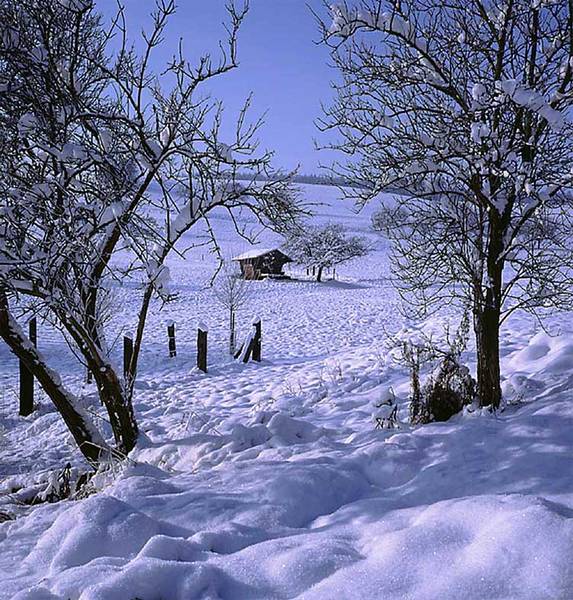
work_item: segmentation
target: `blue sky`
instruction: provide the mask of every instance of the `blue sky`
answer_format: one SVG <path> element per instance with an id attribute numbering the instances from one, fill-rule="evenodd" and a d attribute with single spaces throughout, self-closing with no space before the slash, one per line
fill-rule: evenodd
<path id="1" fill-rule="evenodd" d="M 329 163 L 333 156 L 326 151 L 316 152 L 313 139 L 323 139 L 313 123 L 321 114 L 320 104 L 331 97 L 330 84 L 336 73 L 330 68 L 327 49 L 315 43 L 319 36 L 315 20 L 305 0 L 250 0 L 250 10 L 239 37 L 239 53 L 240 67 L 211 86 L 213 95 L 223 100 L 230 117 L 236 113 L 250 92 L 254 94 L 252 117 L 268 112 L 265 124 L 259 136 L 263 147 L 276 150 L 275 165 L 285 168 L 293 168 L 300 164 L 302 172 L 317 172 L 319 163 Z M 170 23 L 163 49 L 157 56 L 157 65 L 169 58 L 177 46 L 179 38 L 183 38 L 186 54 L 191 57 L 210 51 L 217 53 L 217 43 L 225 34 L 222 24 L 226 0 L 179 0 L 177 13 Z M 134 39 L 146 24 L 150 24 L 149 14 L 154 7 L 154 0 L 124 0 L 130 34 Z M 116 8 L 115 0 L 96 0 L 96 7 L 108 17 Z M 322 0 L 311 0 L 307 3 L 317 10 L 323 10 Z"/>

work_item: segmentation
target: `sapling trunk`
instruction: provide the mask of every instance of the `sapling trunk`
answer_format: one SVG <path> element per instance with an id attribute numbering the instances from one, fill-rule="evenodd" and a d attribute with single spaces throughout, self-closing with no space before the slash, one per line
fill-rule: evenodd
<path id="1" fill-rule="evenodd" d="M 236 342 L 236 326 L 235 311 L 233 307 L 231 307 L 229 313 L 229 351 L 231 356 L 233 356 L 235 352 Z"/>

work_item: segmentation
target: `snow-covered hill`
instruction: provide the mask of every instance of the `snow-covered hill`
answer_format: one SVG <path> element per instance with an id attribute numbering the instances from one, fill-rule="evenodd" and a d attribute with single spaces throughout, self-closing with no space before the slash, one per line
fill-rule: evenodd
<path id="1" fill-rule="evenodd" d="M 100 483 L 101 492 L 83 500 L 30 507 L 17 505 L 15 489 L 46 480 L 50 471 L 81 462 L 58 415 L 40 395 L 41 408 L 27 419 L 17 417 L 17 361 L 0 345 L 0 509 L 17 517 L 0 524 L 0 597 L 33 600 L 215 600 L 317 598 L 324 600 L 369 599 L 496 599 L 567 600 L 573 597 L 573 327 L 570 314 L 556 315 L 549 323 L 552 338 L 527 316 L 517 314 L 502 330 L 504 393 L 509 405 L 497 415 L 469 410 L 447 422 L 411 428 L 407 422 L 408 372 L 392 360 L 384 344 L 387 334 L 401 326 L 397 297 L 391 286 L 386 244 L 370 230 L 371 206 L 357 216 L 328 186 L 304 186 L 306 199 L 319 204 L 315 222 L 342 222 L 352 231 L 371 237 L 373 253 L 337 270 L 337 281 L 309 282 L 300 268 L 290 271 L 300 280 L 251 282 L 250 303 L 238 317 L 243 335 L 256 313 L 263 321 L 263 363 L 242 365 L 226 358 L 226 315 L 207 286 L 216 262 L 204 247 L 190 251 L 187 260 L 173 258 L 169 265 L 178 298 L 170 304 L 153 308 L 137 384 L 136 410 L 145 436 L 126 468 Z M 40 323 L 39 344 L 46 357 L 65 373 L 66 382 L 96 411 L 93 390 L 82 383 L 83 371 L 56 332 Z M 136 288 L 116 288 L 113 323 L 118 335 L 133 328 Z M 375 428 L 376 406 L 391 388 L 400 401 L 399 429 Z M 221 214 L 212 223 L 226 257 L 248 250 L 248 244 L 235 234 L 228 218 Z M 194 370 L 196 324 L 201 321 L 209 325 L 209 374 Z M 165 325 L 176 321 L 178 357 L 168 359 Z M 280 242 L 265 232 L 259 239 L 264 247 Z M 434 318 L 436 328 L 452 314 Z"/>

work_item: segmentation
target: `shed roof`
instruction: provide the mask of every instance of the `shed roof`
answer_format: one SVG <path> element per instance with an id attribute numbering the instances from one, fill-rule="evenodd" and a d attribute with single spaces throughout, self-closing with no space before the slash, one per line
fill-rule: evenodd
<path id="1" fill-rule="evenodd" d="M 286 258 L 290 260 L 291 259 L 278 248 L 255 248 L 232 258 L 233 261 L 239 261 L 257 258 L 276 252 L 280 253 Z"/>

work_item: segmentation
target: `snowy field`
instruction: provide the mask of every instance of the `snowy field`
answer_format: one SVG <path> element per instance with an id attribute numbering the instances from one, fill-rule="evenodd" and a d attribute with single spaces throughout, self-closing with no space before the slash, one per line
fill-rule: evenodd
<path id="1" fill-rule="evenodd" d="M 387 247 L 370 229 L 371 206 L 356 216 L 331 187 L 305 186 L 307 200 L 325 203 L 317 208 L 316 223 L 339 222 L 372 240 L 372 253 L 337 269 L 337 280 L 315 283 L 294 267 L 292 281 L 249 282 L 250 301 L 237 318 L 242 337 L 255 314 L 263 323 L 263 362 L 242 365 L 227 358 L 227 318 L 208 286 L 216 262 L 203 247 L 190 252 L 186 261 L 173 257 L 169 265 L 178 299 L 164 307 L 154 306 L 147 332 L 137 384 L 136 409 L 144 438 L 126 468 L 101 484 L 101 492 L 85 499 L 29 507 L 18 502 L 19 488 L 42 487 L 50 472 L 82 461 L 57 414 L 39 392 L 40 409 L 27 418 L 17 417 L 17 361 L 0 345 L 0 510 L 17 517 L 0 524 L 0 599 L 80 600 L 403 599 L 423 600 L 493 599 L 570 600 L 573 596 L 573 326 L 570 313 L 553 317 L 546 333 L 529 316 L 517 315 L 502 330 L 503 388 L 508 406 L 496 415 L 469 410 L 444 423 L 415 427 L 407 425 L 408 372 L 390 358 L 384 339 L 402 325 L 397 296 L 391 287 Z M 82 369 L 57 332 L 39 323 L 39 346 L 89 408 L 99 411 L 92 388 L 84 384 Z M 113 328 L 119 338 L 134 327 L 135 288 L 116 288 Z M 392 430 L 375 428 L 376 406 L 391 387 L 400 401 L 401 427 Z M 212 223 L 226 257 L 250 248 L 234 232 L 229 220 L 220 214 Z M 200 320 L 209 326 L 209 374 L 194 369 L 196 325 Z M 178 357 L 167 359 L 166 324 L 176 322 Z M 262 247 L 277 242 L 271 234 L 261 235 Z M 434 318 L 436 328 L 452 314 Z M 120 341 L 113 347 L 119 362 Z"/>

